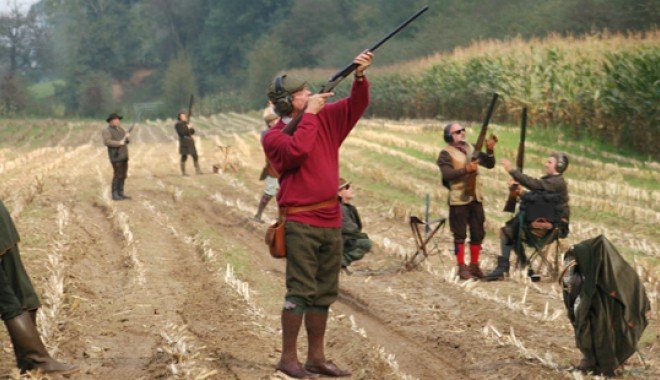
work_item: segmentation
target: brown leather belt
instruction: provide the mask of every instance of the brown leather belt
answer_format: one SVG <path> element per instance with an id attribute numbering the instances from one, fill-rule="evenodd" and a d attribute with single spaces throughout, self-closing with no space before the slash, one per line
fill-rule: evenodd
<path id="1" fill-rule="evenodd" d="M 279 214 L 281 219 L 286 216 L 290 214 L 314 210 L 323 208 L 331 206 L 339 202 L 335 196 L 335 198 L 321 202 L 309 205 L 304 206 L 288 207 L 279 207 Z"/>

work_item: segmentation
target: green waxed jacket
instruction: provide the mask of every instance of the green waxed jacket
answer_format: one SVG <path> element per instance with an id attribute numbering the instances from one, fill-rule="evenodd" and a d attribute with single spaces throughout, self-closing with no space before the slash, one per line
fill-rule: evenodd
<path id="1" fill-rule="evenodd" d="M 648 323 L 645 315 L 651 308 L 643 285 L 634 269 L 626 262 L 607 238 L 601 235 L 595 238 L 584 241 L 574 246 L 572 250 L 583 277 L 583 282 L 576 311 L 575 331 L 576 343 L 581 352 L 596 365 L 596 373 L 613 376 L 616 369 L 635 352 L 637 344 Z"/>
<path id="2" fill-rule="evenodd" d="M 31 310 L 37 309 L 40 305 L 40 301 L 28 275 L 22 263 L 18 246 L 20 238 L 13 221 L 8 211 L 2 201 L 0 201 L 0 268 L 3 272 L 3 278 L 7 281 L 2 285 L 6 287 L 0 291 L 0 312 L 5 320 L 9 319 L 20 314 L 22 309 Z"/>
<path id="3" fill-rule="evenodd" d="M 0 201 L 0 255 L 4 254 L 17 244 L 21 240 L 12 220 L 9 212 L 2 201 Z"/>
<path id="4" fill-rule="evenodd" d="M 103 130 L 102 134 L 104 145 L 108 146 L 108 153 L 110 161 L 113 162 L 128 160 L 128 149 L 126 144 L 120 144 L 127 132 L 120 126 L 115 127 L 109 124 L 106 129 Z"/>

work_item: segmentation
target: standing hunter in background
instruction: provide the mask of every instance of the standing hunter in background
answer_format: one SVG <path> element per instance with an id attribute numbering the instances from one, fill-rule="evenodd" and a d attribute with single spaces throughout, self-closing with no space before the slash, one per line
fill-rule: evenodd
<path id="1" fill-rule="evenodd" d="M 495 165 L 494 147 L 498 140 L 492 135 L 486 143 L 487 153 L 477 152 L 478 161 L 470 161 L 476 148 L 467 142 L 465 128 L 457 123 L 449 123 L 444 130 L 444 141 L 449 144 L 440 152 L 437 162 L 442 175 L 442 180 L 449 190 L 448 199 L 450 228 L 454 239 L 455 251 L 458 267 L 458 274 L 461 279 L 483 278 L 484 275 L 479 266 L 479 257 L 482 242 L 485 236 L 485 217 L 483 205 L 483 197 L 480 178 L 476 175 L 476 184 L 473 195 L 466 194 L 466 176 L 472 173 L 477 174 L 479 165 L 492 169 Z M 465 260 L 465 245 L 468 225 L 470 230 L 470 263 L 467 267 Z"/>
<path id="2" fill-rule="evenodd" d="M 179 152 L 181 156 L 180 165 L 181 172 L 183 176 L 187 176 L 186 169 L 186 161 L 188 155 L 192 156 L 196 174 L 202 174 L 198 161 L 198 157 L 193 137 L 195 130 L 189 122 L 188 117 L 185 112 L 179 112 L 177 116 L 178 121 L 175 125 L 175 129 L 179 137 Z"/>
<path id="3" fill-rule="evenodd" d="M 113 168 L 112 191 L 112 200 L 119 200 L 130 199 L 130 197 L 124 194 L 124 184 L 127 176 L 128 164 L 128 149 L 127 145 L 130 134 L 120 126 L 120 121 L 123 117 L 115 113 L 111 113 L 106 120 L 109 124 L 105 130 L 103 130 L 102 135 L 104 143 L 108 148 L 109 159 Z"/>
<path id="4" fill-rule="evenodd" d="M 262 214 L 267 205 L 272 198 L 272 197 L 276 195 L 279 189 L 278 174 L 266 156 L 265 161 L 265 166 L 260 177 L 260 180 L 265 180 L 265 187 L 264 192 L 258 206 L 257 212 L 253 218 L 254 221 L 263 223 Z M 264 119 L 267 129 L 262 132 L 261 137 L 263 140 L 263 135 L 279 121 L 279 115 L 271 112 L 264 115 Z"/>
<path id="5" fill-rule="evenodd" d="M 365 111 L 369 103 L 369 83 L 365 76 L 365 71 L 372 61 L 373 53 L 366 51 L 354 58 L 355 76 L 349 97 L 326 104 L 333 92 L 327 92 L 314 95 L 308 90 L 306 81 L 287 75 L 278 76 L 268 89 L 268 96 L 282 119 L 263 136 L 263 146 L 267 157 L 280 175 L 280 188 L 277 199 L 281 215 L 285 215 L 286 271 L 286 297 L 281 313 L 282 335 L 282 347 L 281 356 L 276 368 L 291 377 L 300 378 L 321 376 L 339 377 L 350 376 L 351 372 L 339 368 L 325 356 L 324 344 L 329 307 L 337 299 L 343 243 L 341 233 L 341 209 L 336 197 L 339 184 L 339 148 Z M 297 339 L 303 320 L 307 331 L 308 345 L 307 361 L 304 366 L 298 361 Z M 285 126 L 300 115 L 296 131 L 290 134 L 284 132 Z"/>

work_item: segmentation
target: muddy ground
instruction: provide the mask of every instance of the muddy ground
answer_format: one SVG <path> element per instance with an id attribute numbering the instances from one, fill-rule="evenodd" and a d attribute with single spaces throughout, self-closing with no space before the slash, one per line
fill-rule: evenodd
<path id="1" fill-rule="evenodd" d="M 266 225 L 251 221 L 264 185 L 257 178 L 264 160 L 259 147 L 259 118 L 234 114 L 199 120 L 198 146 L 203 174 L 182 177 L 178 168 L 177 145 L 171 121 L 140 123 L 130 143 L 129 175 L 125 190 L 133 199 L 116 203 L 110 200 L 111 168 L 99 135 L 104 123 L 71 124 L 49 121 L 47 127 L 17 130 L 3 145 L 0 196 L 12 213 L 20 233 L 23 260 L 44 303 L 38 321 L 50 351 L 59 359 L 79 365 L 82 370 L 72 379 L 158 379 L 162 378 L 219 379 L 282 379 L 287 377 L 275 370 L 280 344 L 279 314 L 284 294 L 284 261 L 270 258 L 262 239 Z M 416 251 L 404 206 L 386 202 L 387 194 L 361 193 L 356 179 L 357 204 L 376 247 L 340 277 L 341 296 L 331 309 L 326 354 L 341 366 L 352 369 L 354 379 L 569 379 L 580 377 L 569 370 L 580 358 L 561 299 L 560 286 L 547 280 L 534 284 L 518 272 L 508 281 L 493 283 L 457 281 L 446 227 L 429 244 L 430 257 L 413 271 L 402 271 L 404 255 Z M 626 377 L 631 378 L 660 378 L 660 332 L 655 313 L 639 348 L 650 368 L 644 369 L 639 355 L 629 358 Z M 5 331 L 0 331 L 0 375 L 15 378 L 12 349 Z M 483 252 L 483 269 L 493 268 L 498 253 L 494 233 L 490 233 Z M 341 153 L 351 162 L 361 148 L 349 147 Z M 301 361 L 306 357 L 305 332 L 301 332 L 299 350 Z M 264 215 L 269 221 L 275 218 L 274 201 Z M 213 174 L 212 164 L 225 169 Z M 17 144 L 18 151 L 6 148 Z"/>

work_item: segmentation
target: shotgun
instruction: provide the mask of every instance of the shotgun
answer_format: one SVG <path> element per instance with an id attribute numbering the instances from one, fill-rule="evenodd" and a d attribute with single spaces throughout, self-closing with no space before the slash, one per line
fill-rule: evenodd
<path id="1" fill-rule="evenodd" d="M 318 93 L 324 93 L 331 92 L 335 87 L 355 70 L 358 66 L 356 63 L 351 63 L 343 69 L 334 74 L 322 88 Z M 424 6 L 424 7 L 411 16 L 401 24 L 366 51 L 373 52 L 392 37 L 413 21 L 423 13 L 428 10 L 429 6 Z M 302 111 L 288 123 L 282 130 L 283 133 L 293 135 L 302 117 Z"/>
<path id="2" fill-rule="evenodd" d="M 516 168 L 522 172 L 524 160 L 525 142 L 526 131 L 527 115 L 527 110 L 526 106 L 523 110 L 521 124 L 520 140 L 518 150 L 516 161 Z M 507 200 L 503 211 L 513 213 L 515 212 L 516 202 L 519 193 L 519 189 L 520 185 L 514 182 L 509 189 L 509 195 Z"/>
<path id="3" fill-rule="evenodd" d="M 130 127 L 127 131 L 130 134 L 136 125 L 136 124 L 139 120 L 142 113 L 142 110 L 140 110 L 134 120 Z M 119 154 L 119 148 L 115 148 L 117 149 L 113 152 L 116 158 Z M 130 139 L 128 138 L 125 139 L 125 144 L 129 144 L 130 143 Z"/>
<path id="4" fill-rule="evenodd" d="M 131 133 L 134 128 L 136 125 L 136 124 L 140 119 L 142 112 L 142 110 L 140 110 L 137 115 L 135 119 L 131 125 L 127 132 L 130 133 Z M 128 139 L 127 142 L 128 144 Z"/>
<path id="5" fill-rule="evenodd" d="M 494 92 L 493 97 L 488 110 L 484 121 L 471 158 L 471 161 L 475 161 L 478 160 L 487 134 L 488 126 L 492 116 L 498 98 L 498 94 Z M 477 172 L 467 173 L 465 191 L 465 195 L 470 196 L 475 196 L 476 180 Z"/>
<path id="6" fill-rule="evenodd" d="M 195 95 L 191 94 L 189 102 L 189 106 L 187 116 L 187 123 L 190 124 L 190 121 L 193 114 L 192 111 L 193 106 L 194 102 L 194 96 Z M 189 128 L 188 130 L 188 135 L 190 136 L 192 135 Z"/>

